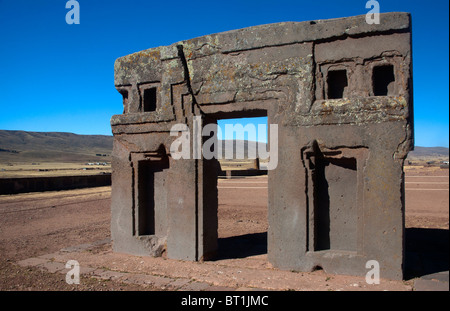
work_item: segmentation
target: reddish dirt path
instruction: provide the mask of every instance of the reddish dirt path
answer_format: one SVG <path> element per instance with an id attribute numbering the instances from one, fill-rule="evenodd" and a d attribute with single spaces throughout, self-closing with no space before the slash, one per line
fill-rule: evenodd
<path id="1" fill-rule="evenodd" d="M 64 275 L 48 273 L 37 268 L 20 267 L 15 264 L 18 260 L 54 253 L 64 248 L 109 238 L 110 206 L 110 187 L 42 193 L 21 194 L 12 196 L 0 196 L 0 290 L 21 290 L 25 289 L 50 290 L 73 290 L 71 286 L 65 283 Z M 267 219 L 267 176 L 239 179 L 219 180 L 219 260 L 205 263 L 183 263 L 157 258 L 143 259 L 144 265 L 152 263 L 152 267 L 160 267 L 153 273 L 166 273 L 174 277 L 191 278 L 197 273 L 202 281 L 232 288 L 251 283 L 247 278 L 262 280 L 269 272 L 279 279 L 278 283 L 271 281 L 271 288 L 284 288 L 281 284 L 289 284 L 293 289 L 322 290 L 356 289 L 353 285 L 358 284 L 358 289 L 365 289 L 358 278 L 328 275 L 323 271 L 301 274 L 278 271 L 271 268 L 266 259 Z M 406 173 L 406 223 L 407 231 L 407 265 L 412 265 L 411 278 L 427 272 L 423 269 L 415 269 L 417 261 L 426 260 L 427 267 L 434 266 L 428 272 L 445 268 L 440 260 L 446 256 L 448 269 L 448 231 L 449 225 L 448 170 L 408 169 Z M 136 257 L 111 253 L 110 243 L 97 250 L 78 254 L 93 265 L 107 265 L 115 260 L 132 270 L 141 271 L 136 265 Z M 143 286 L 86 278 L 77 290 L 115 290 L 122 289 L 141 290 Z M 411 289 L 411 282 L 387 282 L 377 289 L 404 290 Z M 241 274 L 241 279 L 218 275 L 217 271 L 228 270 L 232 276 L 235 268 L 247 274 L 246 278 Z M 255 282 L 254 287 L 270 286 L 261 281 Z M 443 243 L 447 245 L 447 253 L 440 252 Z M 441 244 L 430 244 L 430 240 L 439 240 Z M 423 254 L 433 254 L 430 259 Z"/>
<path id="2" fill-rule="evenodd" d="M 405 204 L 406 214 L 406 227 L 431 228 L 449 229 L 449 169 L 445 170 L 437 168 L 412 168 L 406 170 L 405 177 L 406 200 Z"/>

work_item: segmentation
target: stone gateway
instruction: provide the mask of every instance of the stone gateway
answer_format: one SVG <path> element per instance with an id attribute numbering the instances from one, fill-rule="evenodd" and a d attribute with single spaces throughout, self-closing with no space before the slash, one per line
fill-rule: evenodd
<path id="1" fill-rule="evenodd" d="M 367 24 L 364 16 L 305 22 L 289 22 L 258 26 L 201 37 L 139 52 L 119 58 L 115 63 L 115 86 L 123 97 L 123 114 L 111 117 L 113 136 L 111 231 L 114 251 L 137 255 L 166 256 L 173 259 L 196 261 L 212 259 L 216 253 L 218 236 L 217 159 L 173 159 L 169 148 L 177 137 L 169 135 L 174 124 L 185 124 L 192 137 L 194 116 L 201 120 L 202 126 L 224 118 L 268 116 L 268 124 L 278 124 L 278 163 L 275 169 L 268 171 L 268 260 L 277 268 L 309 272 L 320 267 L 330 273 L 364 276 L 367 272 L 366 261 L 375 260 L 379 262 L 381 278 L 402 279 L 404 259 L 404 182 L 403 164 L 408 152 L 413 148 L 411 17 L 406 13 L 386 13 L 380 15 L 380 24 Z M 203 141 L 212 138 L 202 136 Z"/>

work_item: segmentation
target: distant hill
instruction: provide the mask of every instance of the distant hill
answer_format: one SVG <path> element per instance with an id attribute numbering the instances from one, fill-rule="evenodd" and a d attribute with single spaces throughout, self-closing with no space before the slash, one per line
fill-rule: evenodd
<path id="1" fill-rule="evenodd" d="M 113 137 L 104 135 L 79 135 L 71 133 L 55 132 L 34 132 L 18 131 L 0 130 L 0 162 L 66 162 L 109 161 L 112 150 L 113 142 Z M 97 156 L 98 153 L 103 156 Z"/>
<path id="2" fill-rule="evenodd" d="M 110 161 L 113 143 L 113 136 L 99 135 L 80 135 L 71 133 L 55 132 L 34 132 L 18 131 L 0 130 L 0 163 L 15 162 L 99 162 Z M 449 155 L 449 148 L 441 147 L 423 147 L 417 146 L 414 151 L 409 153 L 408 159 L 448 159 Z M 245 158 L 248 158 L 248 152 L 257 154 L 258 144 L 265 150 L 267 144 L 263 143 L 249 143 L 248 141 L 236 140 L 233 143 L 233 153 L 236 158 L 237 148 L 243 148 Z M 222 151 L 224 155 L 226 142 L 230 141 L 218 140 L 222 145 Z M 107 156 L 96 156 L 98 154 Z"/>
<path id="3" fill-rule="evenodd" d="M 245 159 L 249 158 L 249 154 L 252 155 L 256 155 L 258 158 L 258 149 L 265 150 L 266 146 L 266 143 L 256 142 L 252 141 L 236 140 L 219 140 L 218 143 L 223 145 L 222 146 L 222 159 L 226 158 L 225 157 L 225 152 L 226 148 L 230 148 L 227 146 L 232 146 L 233 150 L 233 158 L 237 158 L 237 154 L 241 153 L 243 154 Z"/>
<path id="4" fill-rule="evenodd" d="M 413 158 L 448 158 L 449 156 L 449 148 L 443 147 L 424 147 L 416 146 L 413 151 L 411 151 L 408 155 L 408 159 Z"/>

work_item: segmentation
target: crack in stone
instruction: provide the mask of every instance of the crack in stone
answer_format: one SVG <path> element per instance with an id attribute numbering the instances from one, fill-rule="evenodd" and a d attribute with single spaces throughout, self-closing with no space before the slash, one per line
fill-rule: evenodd
<path id="1" fill-rule="evenodd" d="M 191 81 L 190 76 L 187 60 L 184 53 L 183 45 L 177 45 L 178 55 L 180 57 L 184 70 L 184 77 L 188 90 L 188 91 L 192 98 L 193 103 L 199 110 L 202 115 L 205 115 L 197 101 L 191 85 Z"/>

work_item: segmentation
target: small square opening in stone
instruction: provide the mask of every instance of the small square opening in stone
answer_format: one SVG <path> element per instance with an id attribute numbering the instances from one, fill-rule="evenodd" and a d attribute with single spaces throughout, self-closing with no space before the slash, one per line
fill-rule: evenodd
<path id="1" fill-rule="evenodd" d="M 143 111 L 146 112 L 156 111 L 157 105 L 157 88 L 149 88 L 144 90 L 143 99 Z"/>
<path id="2" fill-rule="evenodd" d="M 373 82 L 373 88 L 374 96 L 383 96 L 394 95 L 394 84 L 395 80 L 394 69 L 393 65 L 385 65 L 374 67 L 372 80 Z"/>
<path id="3" fill-rule="evenodd" d="M 347 75 L 347 71 L 345 70 L 334 70 L 328 72 L 327 81 L 328 90 L 327 94 L 327 98 L 330 99 L 339 99 L 344 97 L 344 93 L 345 89 L 348 85 Z"/>

